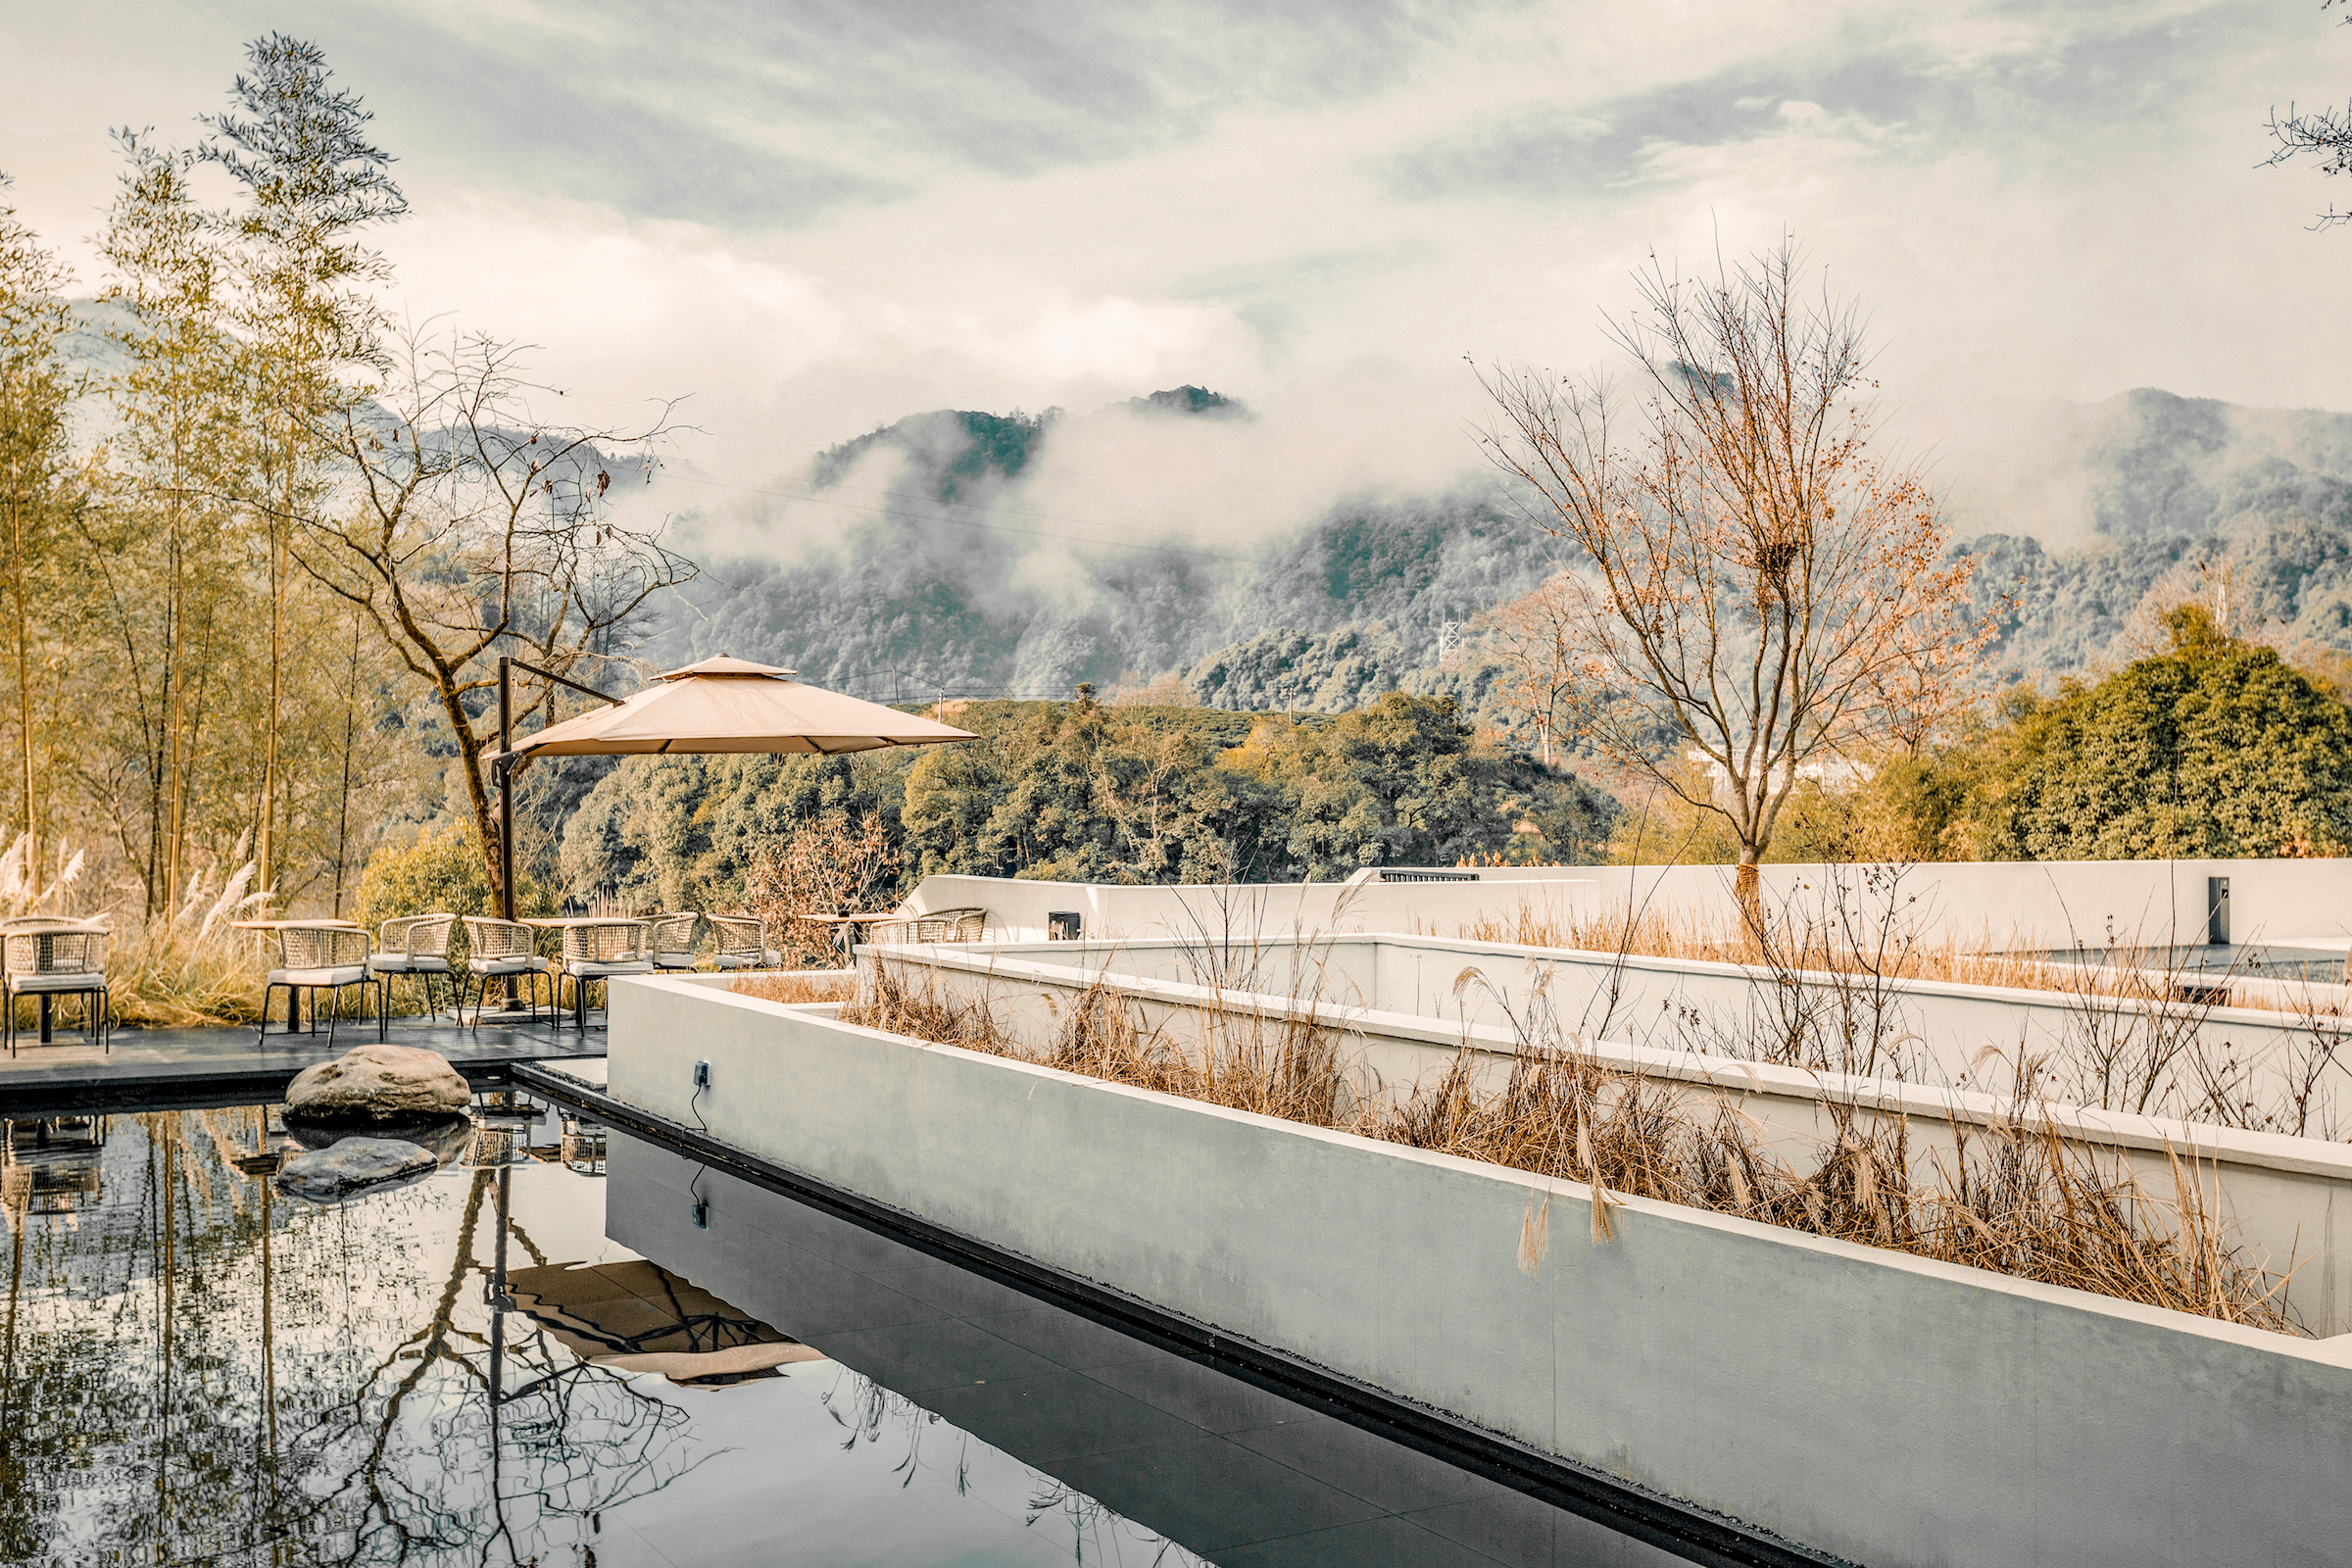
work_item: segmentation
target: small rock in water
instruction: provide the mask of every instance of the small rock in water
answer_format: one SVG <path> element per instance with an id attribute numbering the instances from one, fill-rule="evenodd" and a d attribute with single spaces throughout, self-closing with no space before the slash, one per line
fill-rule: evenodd
<path id="1" fill-rule="evenodd" d="M 472 1097 L 466 1081 L 439 1053 L 379 1043 L 357 1047 L 339 1059 L 306 1068 L 289 1083 L 285 1102 L 291 1114 L 321 1123 L 377 1123 L 414 1120 L 465 1112 Z"/>
<path id="2" fill-rule="evenodd" d="M 403 1141 L 354 1136 L 340 1141 L 327 1149 L 306 1152 L 286 1159 L 275 1174 L 276 1185 L 286 1193 L 319 1201 L 328 1201 L 436 1170 L 438 1161 L 430 1151 Z"/>

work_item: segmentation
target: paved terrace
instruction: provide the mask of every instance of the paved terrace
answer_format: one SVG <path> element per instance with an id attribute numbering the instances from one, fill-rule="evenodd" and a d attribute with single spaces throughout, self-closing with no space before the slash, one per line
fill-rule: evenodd
<path id="1" fill-rule="evenodd" d="M 112 1103 L 158 1109 L 273 1096 L 301 1069 L 376 1039 L 375 1023 L 343 1019 L 331 1048 L 326 1032 L 281 1034 L 275 1025 L 258 1047 L 253 1027 L 116 1031 L 111 1054 L 87 1043 L 78 1028 L 59 1027 L 52 1045 L 22 1037 L 14 1059 L 0 1053 L 0 1115 L 34 1116 Z M 445 1014 L 435 1019 L 394 1017 L 386 1037 L 390 1043 L 435 1050 L 475 1082 L 498 1081 L 514 1062 L 604 1056 L 606 1035 L 593 1028 L 586 1036 L 543 1024 L 508 1027 L 487 1019 L 478 1030 L 453 1024 Z"/>

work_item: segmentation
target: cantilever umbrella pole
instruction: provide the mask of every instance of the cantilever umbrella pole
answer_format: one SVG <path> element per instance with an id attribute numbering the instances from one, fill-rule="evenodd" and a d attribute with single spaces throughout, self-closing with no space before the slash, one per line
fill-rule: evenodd
<path id="1" fill-rule="evenodd" d="M 623 700 L 509 656 L 499 656 L 499 695 L 500 752 L 496 763 L 500 793 L 501 889 L 501 913 L 510 923 L 517 918 L 514 879 L 513 778 L 526 760 L 513 755 L 512 677 L 516 669 L 618 707 Z M 514 976 L 507 977 L 505 1011 L 519 1011 Z"/>

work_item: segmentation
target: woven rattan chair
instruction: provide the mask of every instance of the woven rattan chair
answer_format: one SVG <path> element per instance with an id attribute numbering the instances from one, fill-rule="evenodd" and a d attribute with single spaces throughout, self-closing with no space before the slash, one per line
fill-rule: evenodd
<path id="1" fill-rule="evenodd" d="M 102 926 L 78 923 L 70 929 L 20 930 L 0 934 L 0 1005 L 7 1013 L 5 1031 L 10 1056 L 17 1054 L 17 1004 L 19 998 L 33 998 L 40 1006 L 61 996 L 79 996 L 85 1004 L 89 1039 L 111 1054 L 108 982 L 105 968 L 109 932 Z"/>
<path id="2" fill-rule="evenodd" d="M 311 994 L 310 1032 L 316 1033 L 316 993 L 322 990 L 330 994 L 329 1044 L 333 1043 L 341 991 L 356 986 L 368 991 L 375 980 L 369 968 L 370 939 L 368 932 L 358 927 L 289 925 L 278 929 L 282 963 L 266 977 L 263 1019 L 256 1043 L 266 1036 L 271 995 L 278 989 L 288 989 L 296 1006 L 306 992 Z M 378 1002 L 379 1040 L 384 1034 L 384 1016 Z"/>
<path id="3" fill-rule="evenodd" d="M 981 941 L 984 937 L 986 909 L 978 907 L 960 907 L 929 912 L 946 924 L 943 933 L 932 940 L 960 943 Z"/>
<path id="4" fill-rule="evenodd" d="M 572 980 L 574 996 L 574 1027 L 584 1031 L 590 1027 L 587 1022 L 587 994 L 590 983 L 618 976 L 650 974 L 656 971 L 649 954 L 650 922 L 641 920 L 596 920 L 564 927 L 562 972 Z"/>
<path id="5" fill-rule="evenodd" d="M 651 960 L 657 970 L 690 970 L 698 967 L 699 960 L 694 950 L 701 917 L 697 912 L 684 911 L 655 916 L 648 920 Z"/>
<path id="6" fill-rule="evenodd" d="M 386 993 L 393 978 L 406 975 L 416 980 L 423 989 L 428 1015 L 437 1015 L 432 985 L 436 977 L 447 979 L 452 974 L 448 949 L 459 917 L 449 913 L 434 913 L 387 920 L 380 926 L 377 951 L 368 957 L 368 965 Z"/>
<path id="7" fill-rule="evenodd" d="M 871 945 L 908 945 L 943 941 L 949 923 L 938 917 L 922 913 L 887 920 L 872 922 L 866 926 L 864 941 Z"/>
<path id="8" fill-rule="evenodd" d="M 461 977 L 458 994 L 458 1016 L 464 1022 L 464 998 L 468 984 L 474 988 L 477 1001 L 471 1027 L 479 1028 L 490 980 L 519 979 L 534 1022 L 537 1016 L 538 980 L 545 976 L 550 982 L 549 1009 L 552 1016 L 558 1003 L 551 963 L 537 953 L 537 931 L 531 927 L 494 917 L 465 916 L 468 952 L 466 976 Z"/>
<path id="9" fill-rule="evenodd" d="M 756 916 L 743 914 L 729 915 L 709 915 L 717 943 L 712 962 L 721 970 L 782 967 L 782 952 L 767 945 L 764 921 Z"/>
<path id="10" fill-rule="evenodd" d="M 976 906 L 915 913 L 892 920 L 874 922 L 869 928 L 868 943 L 890 945 L 978 941 L 983 934 L 986 911 Z"/>

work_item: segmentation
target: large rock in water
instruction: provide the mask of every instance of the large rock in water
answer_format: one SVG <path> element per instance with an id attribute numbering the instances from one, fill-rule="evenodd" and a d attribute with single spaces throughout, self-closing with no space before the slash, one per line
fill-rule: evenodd
<path id="1" fill-rule="evenodd" d="M 330 1201 L 434 1171 L 439 1163 L 432 1152 L 405 1141 L 361 1136 L 343 1139 L 327 1149 L 302 1153 L 284 1161 L 274 1178 L 281 1191 L 318 1201 Z"/>
<path id="2" fill-rule="evenodd" d="M 289 1114 L 316 1122 L 349 1124 L 408 1122 L 465 1112 L 472 1097 L 466 1081 L 439 1053 L 378 1043 L 356 1048 L 337 1060 L 314 1065 L 301 1071 L 288 1086 L 285 1102 Z"/>
<path id="3" fill-rule="evenodd" d="M 425 1118 L 404 1118 L 387 1122 L 352 1124 L 326 1124 L 289 1115 L 285 1131 L 299 1150 L 323 1151 L 351 1138 L 368 1136 L 405 1142 L 427 1150 L 444 1167 L 462 1156 L 472 1140 L 476 1124 L 466 1115 L 446 1114 Z"/>

